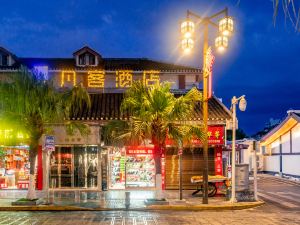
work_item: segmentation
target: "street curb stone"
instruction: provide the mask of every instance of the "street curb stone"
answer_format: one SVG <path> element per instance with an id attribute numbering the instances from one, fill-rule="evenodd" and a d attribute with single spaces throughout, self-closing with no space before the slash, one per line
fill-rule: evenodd
<path id="1" fill-rule="evenodd" d="M 256 202 L 247 202 L 233 203 L 225 205 L 154 205 L 148 206 L 144 208 L 128 208 L 130 209 L 122 208 L 88 208 L 73 206 L 42 206 L 44 205 L 36 206 L 18 206 L 0 207 L 0 211 L 139 211 L 162 210 L 178 210 L 186 211 L 184 210 L 194 211 L 217 210 L 239 210 L 257 207 L 262 205 L 265 203 L 261 200 Z"/>

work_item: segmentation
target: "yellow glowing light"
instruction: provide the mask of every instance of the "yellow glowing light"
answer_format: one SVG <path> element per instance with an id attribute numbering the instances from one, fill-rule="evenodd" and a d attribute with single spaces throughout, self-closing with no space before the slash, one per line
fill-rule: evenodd
<path id="1" fill-rule="evenodd" d="M 12 131 L 14 130 L 11 129 L 7 130 L 9 129 L 5 130 L 4 131 L 4 138 L 7 139 L 13 138 L 12 137 Z"/>
<path id="2" fill-rule="evenodd" d="M 88 87 L 95 88 L 104 88 L 105 80 L 105 72 L 101 70 L 97 70 L 93 71 L 88 71 Z"/>
<path id="3" fill-rule="evenodd" d="M 182 22 L 181 25 L 181 33 L 185 36 L 188 32 L 190 36 L 187 37 L 191 37 L 193 34 L 195 30 L 195 27 L 194 22 L 188 19 L 187 20 Z"/>
<path id="4" fill-rule="evenodd" d="M 231 35 L 232 34 L 234 30 L 233 23 L 233 19 L 230 17 L 226 17 L 222 19 L 219 22 L 219 31 L 222 35 L 227 36 Z"/>
<path id="5" fill-rule="evenodd" d="M 143 76 L 143 82 L 145 86 L 149 87 L 159 83 L 160 81 L 160 76 L 159 78 L 160 71 L 154 70 L 147 70 L 149 71 L 144 71 Z"/>
<path id="6" fill-rule="evenodd" d="M 76 75 L 75 71 L 62 71 L 61 78 L 61 87 L 63 87 L 64 86 L 66 82 L 73 82 L 73 86 L 76 86 Z"/>
<path id="7" fill-rule="evenodd" d="M 226 48 L 227 50 L 228 44 L 228 38 L 225 36 L 220 36 L 216 38 L 215 41 L 215 46 L 218 50 L 219 52 L 223 52 Z"/>
<path id="8" fill-rule="evenodd" d="M 119 87 L 123 88 L 126 87 L 131 87 L 132 85 L 132 81 L 133 73 L 132 75 L 133 71 L 131 70 L 118 70 L 120 71 L 116 71 L 116 85 L 117 89 Z"/>
<path id="9" fill-rule="evenodd" d="M 181 41 L 181 46 L 185 53 L 190 53 L 191 51 L 194 47 L 194 43 L 193 39 L 190 38 L 186 38 Z"/>

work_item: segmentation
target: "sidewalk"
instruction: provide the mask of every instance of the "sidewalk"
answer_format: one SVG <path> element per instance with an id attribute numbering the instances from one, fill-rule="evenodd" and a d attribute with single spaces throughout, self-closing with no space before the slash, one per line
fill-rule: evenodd
<path id="1" fill-rule="evenodd" d="M 262 205 L 264 202 L 247 202 L 231 203 L 225 199 L 225 197 L 221 195 L 216 197 L 209 197 L 209 204 L 205 205 L 202 204 L 202 197 L 198 195 L 194 197 L 191 190 L 185 190 L 183 193 L 184 200 L 180 201 L 179 198 L 178 190 L 167 190 L 162 193 L 162 197 L 166 199 L 167 204 L 162 205 L 152 204 L 151 205 L 147 204 L 145 200 L 150 199 L 154 199 L 156 195 L 155 191 L 130 190 L 130 205 L 128 209 L 125 206 L 125 190 L 112 190 L 100 192 L 82 193 L 80 195 L 80 199 L 76 200 L 74 191 L 60 192 L 55 193 L 55 196 L 51 196 L 53 204 L 34 206 L 12 206 L 10 203 L 18 199 L 26 197 L 26 191 L 0 190 L 0 210 L 11 211 L 40 211 L 62 211 L 95 210 L 100 211 L 105 210 L 230 210 L 250 208 Z M 39 198 L 43 198 L 43 192 L 37 190 L 37 195 Z"/>

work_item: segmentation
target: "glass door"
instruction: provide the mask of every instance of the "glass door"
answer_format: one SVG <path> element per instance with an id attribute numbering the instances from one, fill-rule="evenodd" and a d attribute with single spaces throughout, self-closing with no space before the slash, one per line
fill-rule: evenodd
<path id="1" fill-rule="evenodd" d="M 60 172 L 60 187 L 71 187 L 72 185 L 72 148 L 70 147 L 61 147 L 60 150 Z"/>

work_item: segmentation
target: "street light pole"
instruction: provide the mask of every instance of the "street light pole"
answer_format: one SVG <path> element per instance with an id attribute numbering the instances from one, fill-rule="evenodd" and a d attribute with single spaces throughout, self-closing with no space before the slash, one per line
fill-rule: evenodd
<path id="1" fill-rule="evenodd" d="M 233 119 L 232 124 L 232 159 L 232 179 L 231 183 L 232 189 L 231 202 L 236 202 L 235 192 L 236 194 L 235 187 L 235 169 L 236 153 L 235 149 L 236 135 L 236 105 L 237 101 L 235 95 L 232 100 L 232 110 L 233 112 L 232 121 Z"/>
<path id="2" fill-rule="evenodd" d="M 213 27 L 218 29 L 220 36 L 216 37 L 215 44 L 219 51 L 224 51 L 228 46 L 228 36 L 232 35 L 233 29 L 233 21 L 231 17 L 228 17 L 228 9 L 226 8 L 208 17 L 202 17 L 191 11 L 187 10 L 187 16 L 186 21 L 181 22 L 181 33 L 183 34 L 183 38 L 181 42 L 182 47 L 185 53 L 189 53 L 194 47 L 194 42 L 193 38 L 195 30 L 195 24 L 190 20 L 190 16 L 195 18 L 199 21 L 199 25 L 203 26 L 204 30 L 203 49 L 203 68 L 202 72 L 203 78 L 203 100 L 202 107 L 204 131 L 203 150 L 204 167 L 203 170 L 203 204 L 208 204 L 208 135 L 207 137 L 208 129 L 208 99 L 212 93 L 208 94 L 208 80 L 211 75 L 211 67 L 208 72 L 208 66 L 212 67 L 212 62 L 208 63 L 207 62 L 208 44 L 208 29 L 210 24 Z M 225 17 L 219 21 L 219 25 L 212 21 L 223 14 Z M 211 65 L 206 65 L 206 63 L 211 64 Z"/>
<path id="3" fill-rule="evenodd" d="M 242 96 L 238 98 L 237 99 L 235 95 L 232 99 L 231 105 L 232 103 L 232 161 L 232 176 L 231 185 L 232 189 L 231 198 L 231 202 L 233 203 L 237 201 L 236 198 L 236 177 L 235 173 L 236 155 L 235 142 L 236 144 L 236 104 L 240 103 L 239 104 L 239 108 L 241 111 L 245 111 L 246 107 L 246 104 L 245 95 Z"/>
<path id="4" fill-rule="evenodd" d="M 205 71 L 206 58 L 206 54 L 208 47 L 208 22 L 204 20 L 203 26 L 204 24 L 204 31 L 203 52 L 203 71 L 202 69 L 203 77 L 203 119 L 204 131 L 203 152 L 204 161 L 203 180 L 203 204 L 208 204 L 208 139 L 207 135 L 208 131 L 208 77 L 206 72 Z"/>

